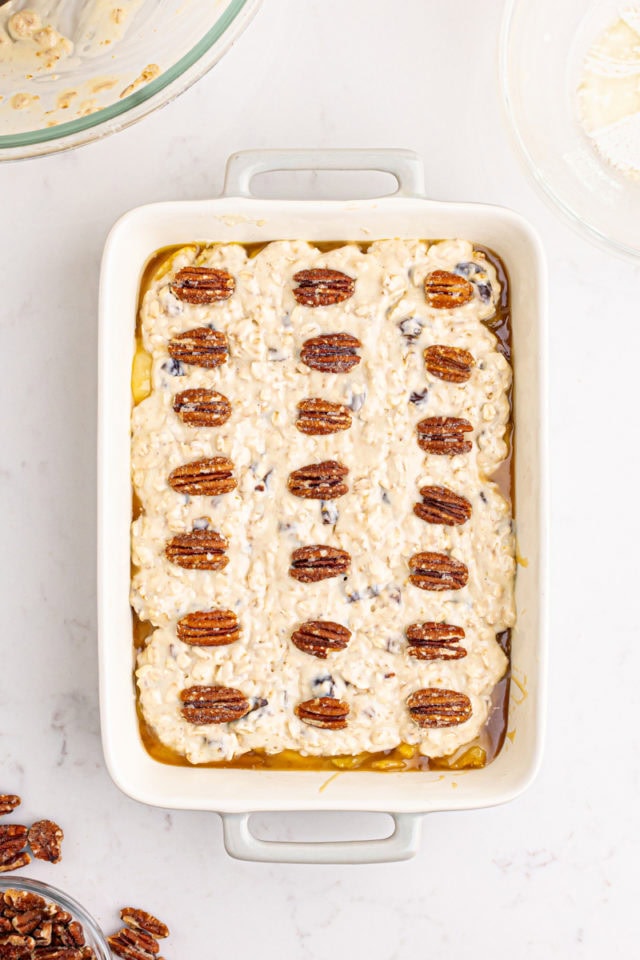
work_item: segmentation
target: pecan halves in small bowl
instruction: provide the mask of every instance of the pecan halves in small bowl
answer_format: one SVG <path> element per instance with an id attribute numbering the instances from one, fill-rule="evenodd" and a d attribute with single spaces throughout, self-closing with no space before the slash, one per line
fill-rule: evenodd
<path id="1" fill-rule="evenodd" d="M 352 421 L 351 413 L 348 407 L 342 404 L 330 402 L 319 398 L 311 398 L 298 402 L 298 418 L 295 425 L 299 431 L 308 435 L 327 435 L 343 431 L 350 428 Z"/>
<path id="2" fill-rule="evenodd" d="M 343 332 L 341 333 L 322 335 L 308 339 L 303 344 L 300 356 L 303 363 L 312 369 L 329 373 L 343 373 L 348 372 L 360 363 L 361 358 L 357 352 L 362 345 L 358 338 Z"/>
<path id="3" fill-rule="evenodd" d="M 420 493 L 423 502 L 414 504 L 413 511 L 418 517 L 428 523 L 452 526 L 464 525 L 472 515 L 472 504 L 463 496 L 455 493 L 446 487 L 435 485 L 427 485 L 420 488 Z"/>
<path id="4" fill-rule="evenodd" d="M 174 397 L 173 410 L 185 424 L 198 427 L 219 426 L 224 424 L 229 418 L 231 414 L 231 404 L 227 397 L 213 390 L 202 388 L 194 388 L 180 392 Z"/>
<path id="5" fill-rule="evenodd" d="M 452 660 L 464 658 L 467 654 L 466 649 L 459 644 L 465 637 L 465 630 L 460 627 L 445 623 L 431 622 L 414 623 L 408 627 L 406 633 L 409 646 L 408 653 L 412 658 L 420 660 Z"/>
<path id="6" fill-rule="evenodd" d="M 166 544 L 165 553 L 168 560 L 186 569 L 217 570 L 223 569 L 230 562 L 226 552 L 228 545 L 227 540 L 215 531 L 195 529 L 190 532 L 176 535 Z"/>
<path id="7" fill-rule="evenodd" d="M 424 419 L 417 424 L 417 430 L 418 444 L 425 452 L 437 455 L 453 456 L 470 452 L 472 448 L 472 442 L 465 439 L 465 434 L 473 430 L 472 424 L 464 418 L 444 417 L 434 417 Z"/>
<path id="8" fill-rule="evenodd" d="M 436 688 L 425 688 L 414 692 L 407 700 L 407 704 L 410 716 L 419 726 L 426 728 L 436 728 L 456 726 L 468 721 L 472 715 L 472 708 L 470 700 L 465 694 L 453 690 Z"/>
<path id="9" fill-rule="evenodd" d="M 309 699 L 295 706 L 295 712 L 299 719 L 308 725 L 326 729 L 344 729 L 347 725 L 347 721 L 349 713 L 349 705 L 343 701 L 328 697 Z"/>
<path id="10" fill-rule="evenodd" d="M 292 290 L 297 303 L 308 306 L 327 306 L 342 302 L 350 298 L 355 290 L 355 279 L 340 271 L 323 268 L 313 268 L 300 271 L 294 275 L 294 281 L 299 285 Z"/>
<path id="11" fill-rule="evenodd" d="M 196 685 L 180 691 L 180 699 L 182 703 L 181 714 L 189 722 L 196 725 L 217 724 L 232 722 L 241 718 L 250 712 L 251 707 L 249 701 L 240 690 L 223 686 Z"/>
<path id="12" fill-rule="evenodd" d="M 291 635 L 292 643 L 302 651 L 320 659 L 326 659 L 328 654 L 345 650 L 351 637 L 351 631 L 343 625 L 330 621 L 307 621 L 299 626 Z"/>
<path id="13" fill-rule="evenodd" d="M 318 463 L 310 464 L 292 472 L 288 479 L 288 489 L 295 496 L 306 499 L 329 500 L 336 499 L 348 493 L 349 487 L 344 481 L 349 472 L 347 467 L 336 461 L 324 461 Z"/>
<path id="14" fill-rule="evenodd" d="M 168 352 L 172 359 L 188 364 L 208 368 L 214 368 L 227 362 L 229 350 L 228 341 L 225 334 L 206 327 L 200 327 L 180 333 L 169 341 Z"/>
<path id="15" fill-rule="evenodd" d="M 471 301 L 474 294 L 473 285 L 465 278 L 457 274 L 442 270 L 435 270 L 428 274 L 424 281 L 425 298 L 429 306 L 438 309 L 451 309 L 459 307 Z"/>
<path id="16" fill-rule="evenodd" d="M 168 484 L 177 492 L 192 495 L 218 496 L 234 490 L 237 485 L 237 479 L 233 476 L 234 466 L 233 461 L 223 456 L 196 460 L 178 467 L 168 476 Z"/>
<path id="17" fill-rule="evenodd" d="M 427 371 L 433 376 L 447 382 L 460 384 L 468 381 L 475 363 L 473 355 L 468 351 L 461 348 L 443 345 L 433 345 L 426 348 L 423 355 Z"/>
<path id="18" fill-rule="evenodd" d="M 310 545 L 293 550 L 289 572 L 291 577 L 301 582 L 309 583 L 347 574 L 350 568 L 351 558 L 348 552 L 341 549 L 322 545 Z"/>
<path id="19" fill-rule="evenodd" d="M 445 554 L 433 552 L 422 552 L 414 555 L 410 558 L 409 565 L 411 572 L 409 579 L 412 584 L 424 590 L 438 592 L 462 589 L 468 582 L 468 568 L 464 563 Z"/>
<path id="20" fill-rule="evenodd" d="M 207 647 L 228 645 L 237 641 L 240 636 L 240 629 L 237 615 L 232 610 L 220 609 L 216 609 L 208 611 L 197 611 L 186 615 L 177 622 L 177 637 L 183 642 L 190 645 Z"/>
<path id="21" fill-rule="evenodd" d="M 204 267 L 197 267 L 191 266 L 180 269 L 171 285 L 171 291 L 178 299 L 193 304 L 208 304 L 229 299 L 235 291 L 236 284 L 235 280 L 226 270 Z"/>

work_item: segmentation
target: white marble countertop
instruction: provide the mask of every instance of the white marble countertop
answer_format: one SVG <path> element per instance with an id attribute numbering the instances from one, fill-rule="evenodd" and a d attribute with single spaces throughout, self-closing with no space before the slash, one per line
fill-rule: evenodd
<path id="1" fill-rule="evenodd" d="M 0 670 L 0 789 L 21 793 L 25 821 L 46 815 L 62 823 L 67 835 L 61 865 L 34 864 L 25 873 L 57 884 L 82 900 L 110 933 L 116 927 L 116 909 L 130 902 L 158 913 L 175 929 L 165 952 L 168 959 L 254 955 L 319 960 L 342 957 L 525 960 L 633 955 L 639 855 L 638 618 L 634 598 L 640 525 L 635 484 L 640 460 L 636 411 L 640 333 L 636 305 L 640 270 L 590 246 L 551 213 L 531 187 L 510 148 L 501 111 L 496 66 L 501 0 L 432 2 L 268 0 L 248 31 L 212 73 L 172 105 L 116 136 L 67 155 L 0 167 L 1 348 L 2 438 L 1 456 L 3 661 Z M 432 815 L 425 820 L 420 854 L 405 864 L 362 867 L 299 867 L 244 864 L 226 857 L 217 815 L 148 809 L 124 797 L 110 781 L 102 760 L 96 691 L 95 550 L 96 294 L 101 245 L 114 219 L 133 206 L 161 199 L 206 197 L 220 192 L 225 158 L 236 149 L 286 146 L 398 146 L 416 149 L 424 157 L 428 193 L 439 199 L 483 200 L 511 206 L 531 219 L 543 236 L 550 262 L 552 523 L 551 664 L 547 744 L 541 773 L 529 792 L 508 806 L 484 811 Z M 267 838 L 376 836 L 387 824 L 382 816 L 260 816 L 256 828 Z M 328 184 L 346 196 L 357 188 L 346 174 Z"/>

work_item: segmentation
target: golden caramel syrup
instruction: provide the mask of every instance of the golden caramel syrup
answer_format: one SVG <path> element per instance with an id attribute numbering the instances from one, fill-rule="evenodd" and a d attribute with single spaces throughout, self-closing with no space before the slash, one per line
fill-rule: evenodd
<path id="1" fill-rule="evenodd" d="M 505 674 L 492 691 L 490 716 L 479 736 L 448 757 L 431 758 L 420 755 L 416 745 L 402 743 L 393 749 L 374 753 L 365 752 L 351 756 L 305 756 L 296 751 L 287 750 L 274 754 L 251 750 L 231 760 L 192 764 L 185 757 L 163 744 L 144 718 L 137 696 L 137 714 L 141 740 L 151 757 L 161 763 L 177 766 L 230 769 L 293 770 L 336 772 L 355 770 L 377 772 L 474 769 L 484 767 L 498 755 L 506 739 L 511 676 L 510 644 L 512 631 L 506 630 L 495 636 L 510 663 Z M 151 394 L 151 358 L 142 345 L 140 326 L 140 308 L 151 283 L 169 272 L 176 253 L 190 246 L 196 251 L 196 260 L 215 244 L 194 243 L 167 246 L 155 252 L 146 263 L 140 281 L 136 330 L 136 347 L 132 367 L 132 401 L 134 406 Z M 484 323 L 496 335 L 499 350 L 511 364 L 512 354 L 512 333 L 509 278 L 504 263 L 496 253 L 482 245 L 474 245 L 474 253 L 485 259 L 495 268 L 501 288 L 501 296 L 494 315 Z M 509 390 L 510 416 L 505 437 L 509 453 L 491 479 L 510 503 L 515 517 L 514 449 L 513 436 L 513 391 Z M 151 623 L 140 620 L 132 609 L 133 642 L 135 651 L 143 648 L 155 629 Z M 353 244 L 366 252 L 372 242 L 317 241 L 310 244 L 323 253 Z M 255 258 L 272 240 L 262 242 L 242 244 L 249 258 Z M 141 512 L 141 504 L 134 491 L 132 512 L 134 520 Z"/>

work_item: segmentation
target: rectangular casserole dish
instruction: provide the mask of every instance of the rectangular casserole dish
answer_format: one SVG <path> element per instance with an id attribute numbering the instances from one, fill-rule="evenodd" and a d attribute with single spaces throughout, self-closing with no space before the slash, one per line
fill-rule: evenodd
<path id="1" fill-rule="evenodd" d="M 523 219 L 506 209 L 481 205 L 434 202 L 423 197 L 421 160 L 407 151 L 270 152 L 235 154 L 228 163 L 224 195 L 214 200 L 155 204 L 135 209 L 119 220 L 108 237 L 102 264 L 100 306 L 99 495 L 99 633 L 102 736 L 106 761 L 112 778 L 125 793 L 142 802 L 170 808 L 209 810 L 223 814 L 227 852 L 241 858 L 298 862 L 369 862 L 404 859 L 416 852 L 420 815 L 431 811 L 478 808 L 505 802 L 520 794 L 532 780 L 539 762 L 543 734 L 546 615 L 546 503 L 545 264 L 538 237 Z M 504 260 L 511 282 L 515 428 L 515 507 L 519 565 L 516 587 L 518 620 L 512 635 L 512 678 L 507 737 L 502 751 L 492 763 L 481 770 L 386 773 L 351 772 L 328 778 L 326 772 L 193 768 L 157 763 L 146 751 L 139 736 L 134 693 L 131 618 L 129 602 L 131 493 L 130 470 L 131 371 L 139 281 L 147 259 L 161 247 L 195 241 L 253 243 L 281 239 L 367 241 L 388 237 L 427 238 L 463 237 L 490 248 Z M 397 820 L 394 835 L 382 840 L 311 844 L 277 843 L 258 841 L 249 831 L 249 813 L 268 810 L 329 810 L 389 812 Z M 386 170 L 396 177 L 399 189 L 392 196 L 358 202 L 261 200 L 251 195 L 251 179 L 256 173 L 284 169 Z"/>

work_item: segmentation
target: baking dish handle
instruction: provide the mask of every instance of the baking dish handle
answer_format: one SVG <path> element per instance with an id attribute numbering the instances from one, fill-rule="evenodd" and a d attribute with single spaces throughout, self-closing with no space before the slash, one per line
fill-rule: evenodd
<path id="1" fill-rule="evenodd" d="M 365 864 L 400 861 L 410 859 L 417 852 L 420 836 L 421 814 L 392 814 L 395 824 L 394 832 L 387 838 L 380 839 L 337 842 L 285 842 L 259 840 L 250 830 L 250 813 L 222 814 L 225 848 L 230 856 L 240 860 L 267 862 L 309 864 Z"/>
<path id="2" fill-rule="evenodd" d="M 422 161 L 418 154 L 409 150 L 381 148 L 377 149 L 277 150 L 259 150 L 241 151 L 230 156 L 227 162 L 223 192 L 223 196 L 242 197 L 255 197 L 251 190 L 251 181 L 257 174 L 276 171 L 327 170 L 377 171 L 392 174 L 399 185 L 393 196 L 424 197 L 424 170 Z"/>

